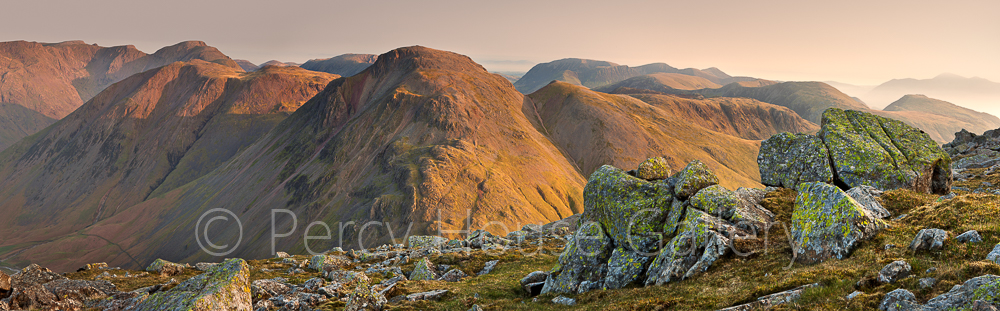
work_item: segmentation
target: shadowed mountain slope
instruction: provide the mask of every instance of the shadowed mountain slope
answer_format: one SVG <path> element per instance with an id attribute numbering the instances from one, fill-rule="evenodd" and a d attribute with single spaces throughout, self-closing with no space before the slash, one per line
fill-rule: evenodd
<path id="1" fill-rule="evenodd" d="M 216 49 L 198 41 L 189 41 L 162 48 L 153 54 L 147 54 L 138 50 L 133 46 L 102 47 L 77 41 L 49 44 L 20 41 L 0 43 L 0 97 L 0 102 L 17 104 L 56 119 L 64 117 L 108 86 L 134 74 L 178 61 L 203 60 L 234 68 L 240 68 L 237 64 Z"/>
<path id="2" fill-rule="evenodd" d="M 631 97 L 639 99 L 672 115 L 693 123 L 704 128 L 725 134 L 751 140 L 764 140 L 775 134 L 784 132 L 801 133 L 811 133 L 820 130 L 818 125 L 804 119 L 788 108 L 745 98 L 733 98 L 723 97 L 700 99 L 685 98 L 672 95 L 642 94 L 635 94 Z"/>
<path id="3" fill-rule="evenodd" d="M 295 68 L 268 68 L 248 74 L 239 69 L 198 60 L 178 62 L 135 75 L 109 87 L 73 113 L 39 133 L 17 143 L 0 154 L 0 213 L 10 216 L 0 219 L 0 234 L 5 252 L 75 232 L 99 221 L 116 215 L 154 195 L 190 182 L 211 171 L 260 137 L 320 90 L 337 76 Z M 143 227 L 143 223 L 134 223 L 132 228 Z"/>
<path id="4" fill-rule="evenodd" d="M 46 252 L 79 243 L 116 251 L 80 251 L 73 254 L 83 258 L 105 258 L 112 262 L 138 266 L 159 257 L 175 260 L 207 260 L 210 256 L 200 250 L 193 234 L 198 216 L 212 208 L 229 209 L 241 218 L 245 235 L 232 256 L 269 257 L 272 209 L 288 209 L 296 214 L 298 227 L 293 228 L 291 217 L 280 213 L 274 233 L 296 230 L 294 236 L 278 240 L 278 250 L 305 251 L 301 235 L 309 222 L 321 221 L 332 228 L 333 241 L 311 241 L 312 250 L 328 250 L 342 237 L 346 247 L 357 247 L 359 236 L 368 247 L 410 234 L 437 233 L 438 229 L 451 230 L 468 229 L 467 215 L 472 226 L 494 231 L 515 230 L 527 223 L 551 222 L 582 211 L 583 178 L 544 135 L 538 132 L 521 112 L 524 98 L 506 79 L 489 73 L 466 56 L 420 47 L 407 47 L 381 55 L 375 64 L 353 77 L 337 79 L 272 131 L 211 173 L 167 193 L 153 197 L 80 233 L 94 236 L 65 237 L 18 255 L 27 258 L 45 257 Z M 211 230 L 212 241 L 238 240 L 239 230 L 219 227 Z M 355 221 L 339 236 L 338 224 Z M 322 228 L 314 227 L 310 234 L 323 234 Z M 377 226 L 361 226 L 370 221 L 379 221 Z M 138 229 L 128 223 L 145 223 Z M 63 267 L 72 267 L 73 263 L 57 263 Z"/>
<path id="5" fill-rule="evenodd" d="M 26 137 L 41 130 L 55 122 L 56 120 L 45 116 L 37 112 L 15 104 L 0 103 L 0 152 L 9 146 Z"/>
<path id="6" fill-rule="evenodd" d="M 256 70 L 260 68 L 261 67 L 247 60 L 239 59 L 235 59 L 237 60 L 234 60 L 243 70 L 247 72 L 251 72 Z"/>
<path id="7" fill-rule="evenodd" d="M 622 81 L 594 89 L 598 91 L 609 93 L 620 88 L 644 89 L 649 90 L 666 93 L 671 93 L 677 90 L 693 90 L 709 88 L 718 88 L 722 86 L 720 85 L 701 77 L 694 76 L 677 73 L 655 73 L 631 78 Z"/>
<path id="8" fill-rule="evenodd" d="M 665 156 L 674 170 L 682 169 L 690 160 L 698 159 L 709 165 L 718 175 L 725 186 L 733 188 L 740 186 L 759 186 L 759 173 L 756 163 L 759 141 L 746 140 L 703 128 L 691 121 L 660 107 L 674 107 L 670 104 L 652 105 L 630 96 L 607 94 L 561 82 L 555 82 L 528 96 L 523 109 L 538 129 L 544 133 L 587 175 L 602 165 L 608 164 L 620 167 L 633 168 L 649 157 Z"/>
<path id="9" fill-rule="evenodd" d="M 379 56 L 371 54 L 345 54 L 334 57 L 325 59 L 316 59 L 310 60 L 300 66 L 306 69 L 336 74 L 346 77 L 352 76 L 359 73 L 373 64 Z"/>

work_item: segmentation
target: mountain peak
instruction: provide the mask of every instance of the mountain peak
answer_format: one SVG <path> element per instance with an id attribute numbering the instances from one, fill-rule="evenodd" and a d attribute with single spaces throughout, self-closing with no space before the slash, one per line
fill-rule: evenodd
<path id="1" fill-rule="evenodd" d="M 956 74 L 950 73 L 943 73 L 932 79 L 965 79 L 965 77 Z"/>
<path id="2" fill-rule="evenodd" d="M 486 72 L 485 68 L 466 56 L 447 51 L 438 50 L 421 46 L 410 46 L 396 49 L 380 55 L 372 66 L 375 75 L 380 75 L 391 71 L 400 70 L 408 72 L 411 71 L 434 70 L 465 71 L 479 71 Z"/>

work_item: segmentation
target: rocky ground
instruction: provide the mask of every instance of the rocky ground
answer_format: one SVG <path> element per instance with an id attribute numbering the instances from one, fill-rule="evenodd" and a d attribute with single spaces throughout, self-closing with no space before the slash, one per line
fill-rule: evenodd
<path id="1" fill-rule="evenodd" d="M 219 263 L 178 264 L 157 260 L 144 271 L 129 271 L 96 263 L 64 275 L 33 265 L 11 275 L 0 273 L 0 309 L 85 310 L 544 310 L 717 310 L 807 309 L 814 310 L 994 310 L 1000 302 L 1000 194 L 1000 171 L 990 162 L 1000 158 L 992 156 L 999 138 L 957 134 L 956 141 L 941 148 L 904 135 L 877 134 L 873 127 L 833 129 L 825 124 L 819 135 L 778 135 L 763 144 L 760 161 L 766 189 L 727 189 L 718 185 L 719 179 L 698 160 L 675 172 L 660 158 L 650 159 L 631 172 L 605 165 L 592 175 L 584 191 L 585 213 L 545 226 L 530 225 L 500 238 L 481 230 L 456 240 L 427 236 L 409 237 L 405 245 L 387 245 L 365 251 L 335 249 L 320 256 L 277 254 L 276 258 L 256 260 L 227 259 Z M 937 166 L 955 160 L 954 180 L 942 181 Z M 822 152 L 858 157 L 808 157 Z M 869 118 L 862 115 L 849 115 L 842 120 Z M 867 151 L 884 155 L 877 162 Z M 858 146 L 870 146 L 863 150 L 844 150 Z"/>

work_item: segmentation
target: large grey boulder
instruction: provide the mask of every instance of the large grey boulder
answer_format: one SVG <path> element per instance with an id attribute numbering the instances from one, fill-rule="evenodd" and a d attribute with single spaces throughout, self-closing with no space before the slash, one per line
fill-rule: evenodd
<path id="1" fill-rule="evenodd" d="M 917 302 L 914 294 L 906 289 L 896 289 L 886 294 L 879 306 L 879 310 L 886 311 L 902 311 L 923 310 L 923 307 Z"/>
<path id="2" fill-rule="evenodd" d="M 671 189 L 665 183 L 651 182 L 631 176 L 622 170 L 605 164 L 591 175 L 584 189 L 584 221 L 597 221 L 616 245 L 647 252 L 655 250 L 660 237 L 656 233 L 669 213 L 673 197 Z"/>
<path id="3" fill-rule="evenodd" d="M 859 111 L 830 108 L 823 113 L 821 129 L 819 135 L 829 151 L 836 181 L 852 187 L 867 185 L 883 190 L 904 188 L 927 193 L 946 194 L 950 192 L 952 182 L 951 157 L 924 132 L 902 122 Z"/>
<path id="4" fill-rule="evenodd" d="M 541 293 L 575 293 L 579 291 L 582 283 L 595 284 L 599 287 L 607 276 L 607 263 L 614 245 L 612 239 L 605 234 L 599 223 L 593 222 L 581 224 L 573 239 L 569 241 L 558 259 L 558 263 L 550 272 Z M 596 287 L 588 284 L 587 288 Z"/>
<path id="5" fill-rule="evenodd" d="M 912 268 L 907 262 L 903 261 L 894 261 L 883 268 L 879 273 L 878 277 L 878 281 L 882 283 L 894 283 L 900 280 L 909 276 Z"/>
<path id="6" fill-rule="evenodd" d="M 978 300 L 993 306 L 1000 304 L 1000 276 L 992 275 L 986 275 L 969 279 L 960 286 L 955 286 L 948 292 L 931 299 L 925 305 L 925 310 L 969 310 Z"/>
<path id="7" fill-rule="evenodd" d="M 163 310 L 252 310 L 252 306 L 248 264 L 242 259 L 227 259 L 212 269 L 182 282 L 175 287 L 167 291 L 155 293 L 135 307 L 136 311 Z"/>
<path id="8" fill-rule="evenodd" d="M 792 243 L 796 261 L 807 264 L 820 262 L 830 258 L 844 259 L 862 241 L 873 237 L 886 226 L 885 222 L 875 217 L 836 186 L 818 182 L 802 184 L 795 202 L 791 222 Z"/>
<path id="9" fill-rule="evenodd" d="M 921 229 L 908 247 L 913 251 L 927 250 L 934 251 L 941 250 L 943 247 L 943 243 L 947 240 L 948 236 L 947 232 L 941 229 Z"/>
<path id="10" fill-rule="evenodd" d="M 800 183 L 809 182 L 817 182 L 832 183 L 833 177 L 830 161 L 829 152 L 821 139 L 815 135 L 803 134 L 779 133 L 761 143 L 760 151 L 757 159 L 761 177 L 761 181 L 764 185 L 796 189 Z"/>

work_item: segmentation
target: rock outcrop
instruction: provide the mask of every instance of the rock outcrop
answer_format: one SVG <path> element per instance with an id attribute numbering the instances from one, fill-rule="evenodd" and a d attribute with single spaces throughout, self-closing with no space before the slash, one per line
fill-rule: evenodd
<path id="1" fill-rule="evenodd" d="M 154 294 L 134 308 L 138 311 L 158 310 L 252 310 L 251 290 L 249 280 L 249 267 L 244 259 L 228 259 L 212 269 L 182 282 L 172 289 Z"/>
<path id="2" fill-rule="evenodd" d="M 873 237 L 887 224 L 870 213 L 866 209 L 837 187 L 829 184 L 815 182 L 801 184 L 795 203 L 791 221 L 792 242 L 796 261 L 803 263 L 816 263 L 831 258 L 843 259 L 862 241 Z"/>
<path id="3" fill-rule="evenodd" d="M 816 181 L 836 184 L 846 189 L 864 185 L 886 190 L 905 188 L 927 193 L 946 194 L 950 192 L 952 182 L 951 157 L 924 132 L 902 122 L 859 111 L 830 108 L 823 113 L 821 129 L 817 136 L 802 134 L 779 134 L 763 142 L 758 159 L 762 181 L 766 185 L 799 189 L 797 183 Z M 830 161 L 824 160 L 827 153 Z"/>

